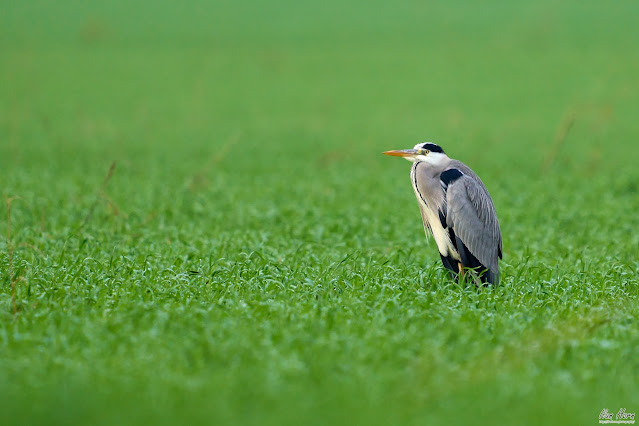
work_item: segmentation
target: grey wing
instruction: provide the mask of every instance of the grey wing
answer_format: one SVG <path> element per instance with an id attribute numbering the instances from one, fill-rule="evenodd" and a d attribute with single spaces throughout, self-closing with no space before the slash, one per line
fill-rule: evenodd
<path id="1" fill-rule="evenodd" d="M 448 185 L 446 192 L 446 217 L 447 225 L 453 228 L 456 235 L 476 258 L 483 265 L 494 273 L 498 275 L 498 257 L 501 257 L 502 238 L 494 206 L 489 194 L 483 185 L 469 177 L 465 175 Z"/>

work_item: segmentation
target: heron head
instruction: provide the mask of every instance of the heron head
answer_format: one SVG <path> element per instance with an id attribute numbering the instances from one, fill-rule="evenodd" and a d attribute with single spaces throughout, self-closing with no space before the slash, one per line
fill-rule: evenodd
<path id="1" fill-rule="evenodd" d="M 388 151 L 384 152 L 385 155 L 396 156 L 404 158 L 409 161 L 414 162 L 424 162 L 436 164 L 443 159 L 446 155 L 440 146 L 430 142 L 416 144 L 413 149 L 397 150 Z"/>

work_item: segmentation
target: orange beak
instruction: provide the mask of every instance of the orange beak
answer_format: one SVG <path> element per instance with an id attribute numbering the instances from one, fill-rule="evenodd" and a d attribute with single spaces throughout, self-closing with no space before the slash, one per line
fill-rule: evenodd
<path id="1" fill-rule="evenodd" d="M 410 157 L 418 154 L 418 152 L 414 149 L 408 149 L 404 150 L 394 150 L 383 152 L 383 154 L 391 156 L 406 157 Z"/>

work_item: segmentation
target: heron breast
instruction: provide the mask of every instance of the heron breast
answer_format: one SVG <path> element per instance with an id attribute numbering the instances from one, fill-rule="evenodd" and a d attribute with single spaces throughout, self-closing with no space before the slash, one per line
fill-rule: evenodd
<path id="1" fill-rule="evenodd" d="M 453 243 L 450 238 L 449 232 L 442 225 L 438 215 L 430 209 L 426 207 L 424 210 L 424 215 L 438 248 L 438 251 L 444 256 L 450 256 L 457 260 L 460 260 L 460 256 Z"/>

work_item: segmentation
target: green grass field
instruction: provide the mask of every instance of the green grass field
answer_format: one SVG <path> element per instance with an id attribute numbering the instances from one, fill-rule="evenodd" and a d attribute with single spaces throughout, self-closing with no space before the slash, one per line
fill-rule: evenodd
<path id="1" fill-rule="evenodd" d="M 597 424 L 600 410 L 639 412 L 639 119 L 639 4 L 635 1 L 437 2 L 187 2 L 58 2 L 6 0 L 0 3 L 0 256 L 0 424 L 122 425 L 127 424 L 226 424 L 249 425 Z M 442 269 L 435 244 L 426 240 L 408 176 L 410 164 L 380 154 L 430 140 L 442 145 L 448 154 L 469 164 L 483 178 L 495 201 L 504 237 L 501 287 L 471 289 L 451 282 Z M 4 203 L 11 198 L 10 219 Z"/>

